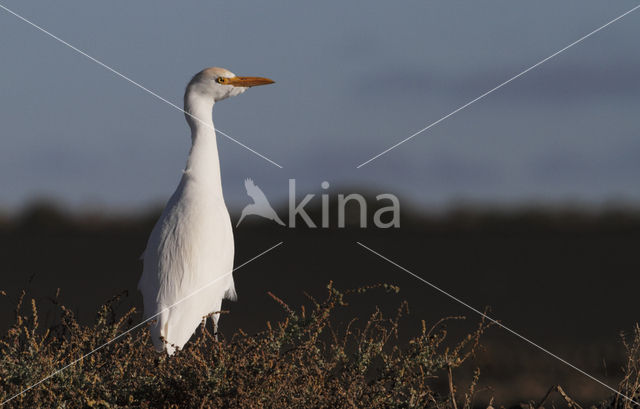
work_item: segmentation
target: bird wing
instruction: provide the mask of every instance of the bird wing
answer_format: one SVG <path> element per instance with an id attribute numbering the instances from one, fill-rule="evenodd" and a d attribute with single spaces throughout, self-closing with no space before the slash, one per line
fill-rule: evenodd
<path id="1" fill-rule="evenodd" d="M 254 183 L 252 179 L 248 178 L 245 181 L 245 186 L 247 193 L 253 200 L 255 204 L 262 203 L 269 203 L 266 197 L 260 188 Z"/>
<path id="2" fill-rule="evenodd" d="M 233 266 L 233 236 L 226 206 L 203 206 L 191 196 L 193 189 L 185 189 L 182 181 L 177 190 L 171 198 L 151 234 L 145 251 L 143 273 L 138 286 L 143 295 L 145 317 L 155 317 L 155 323 L 151 327 L 152 339 L 157 350 L 162 350 L 164 346 L 160 337 L 180 347 L 186 343 L 201 322 L 203 317 L 219 310 L 223 297 L 233 297 L 234 293 L 233 277 L 231 273 Z M 172 349 L 167 346 L 167 352 L 171 353 Z"/>

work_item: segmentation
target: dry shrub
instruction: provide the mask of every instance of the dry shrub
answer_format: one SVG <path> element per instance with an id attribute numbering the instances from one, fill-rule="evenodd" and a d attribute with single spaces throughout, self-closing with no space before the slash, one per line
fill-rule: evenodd
<path id="1" fill-rule="evenodd" d="M 81 326 L 67 307 L 57 306 L 61 315 L 61 324 L 46 330 L 40 330 L 35 300 L 24 306 L 24 292 L 16 310 L 16 321 L 0 341 L 0 398 L 4 401 L 69 364 L 67 368 L 8 402 L 5 407 L 115 408 L 119 407 L 268 408 L 298 407 L 311 408 L 404 408 L 423 407 L 456 408 L 460 405 L 470 409 L 480 373 L 475 372 L 470 386 L 463 392 L 457 392 L 452 373 L 474 354 L 480 337 L 488 325 L 482 320 L 474 332 L 454 343 L 445 343 L 447 333 L 442 321 L 431 327 L 424 324 L 406 346 L 400 349 L 398 337 L 400 319 L 407 310 L 406 302 L 401 304 L 394 317 L 385 317 L 377 307 L 363 326 L 357 326 L 355 319 L 346 325 L 338 325 L 331 316 L 336 309 L 347 307 L 346 299 L 371 290 L 398 291 L 396 287 L 382 284 L 349 291 L 339 291 L 329 283 L 325 300 L 317 301 L 309 296 L 313 308 L 294 310 L 273 294 L 272 298 L 284 308 L 287 317 L 257 334 L 249 335 L 239 331 L 229 340 L 217 341 L 211 328 L 203 324 L 197 336 L 182 350 L 170 357 L 155 353 L 147 331 L 142 328 L 134 330 L 83 359 L 74 361 L 132 327 L 135 310 L 116 318 L 113 300 L 101 307 L 94 325 Z"/>
<path id="2" fill-rule="evenodd" d="M 622 333 L 621 338 L 627 357 L 626 362 L 622 369 L 623 374 L 623 378 L 618 387 L 619 394 L 614 395 L 611 399 L 602 403 L 600 409 L 635 409 L 640 408 L 640 404 L 634 402 L 640 402 L 640 326 L 636 324 L 633 331 L 629 336 Z"/>
<path id="3" fill-rule="evenodd" d="M 620 382 L 617 391 L 618 393 L 613 394 L 610 398 L 592 406 L 591 409 L 636 409 L 640 408 L 640 369 L 640 327 L 637 323 L 634 328 L 633 333 L 629 336 L 622 333 L 621 338 L 626 354 L 626 361 L 622 369 L 623 378 Z M 574 409 L 582 409 L 582 407 L 567 394 L 559 384 L 551 387 L 545 396 L 539 403 L 531 402 L 520 405 L 524 409 L 545 409 L 545 406 L 555 408 L 555 404 L 551 400 L 554 394 L 559 395 L 567 408 Z"/>

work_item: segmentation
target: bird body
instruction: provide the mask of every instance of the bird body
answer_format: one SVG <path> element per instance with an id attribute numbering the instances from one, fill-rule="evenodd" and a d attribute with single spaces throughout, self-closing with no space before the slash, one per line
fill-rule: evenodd
<path id="1" fill-rule="evenodd" d="M 236 225 L 237 228 L 245 217 L 249 215 L 257 215 L 274 221 L 283 226 L 286 225 L 279 217 L 260 188 L 254 183 L 252 179 L 245 179 L 245 188 L 248 194 L 252 199 L 254 203 L 248 205 L 243 208 L 241 215 Z"/>
<path id="2" fill-rule="evenodd" d="M 191 128 L 192 144 L 186 166 L 179 184 L 151 233 L 143 257 L 143 271 L 138 287 L 143 294 L 145 318 L 153 317 L 151 334 L 155 349 L 172 354 L 176 347 L 182 348 L 206 316 L 220 311 L 223 298 L 234 300 L 236 295 L 232 273 L 234 252 L 233 232 L 229 214 L 224 201 L 215 132 L 212 119 L 212 109 L 215 102 L 241 93 L 261 79 L 266 84 L 274 81 L 253 77 L 237 77 L 229 71 L 218 68 L 211 68 L 198 73 L 190 82 L 185 93 L 185 106 L 186 118 Z M 214 314 L 213 318 L 216 328 L 220 314 Z"/>

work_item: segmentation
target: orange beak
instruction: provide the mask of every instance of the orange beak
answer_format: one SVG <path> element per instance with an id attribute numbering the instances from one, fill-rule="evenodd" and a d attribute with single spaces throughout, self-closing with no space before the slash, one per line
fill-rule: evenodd
<path id="1" fill-rule="evenodd" d="M 237 77 L 227 78 L 224 85 L 232 85 L 242 87 L 250 87 L 271 84 L 276 82 L 270 79 L 261 77 L 241 77 L 235 76 Z"/>

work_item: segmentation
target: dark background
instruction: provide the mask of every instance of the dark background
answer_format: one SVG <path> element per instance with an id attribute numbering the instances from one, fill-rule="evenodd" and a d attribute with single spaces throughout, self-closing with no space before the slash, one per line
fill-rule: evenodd
<path id="1" fill-rule="evenodd" d="M 344 289 L 382 282 L 400 285 L 400 294 L 373 293 L 357 298 L 338 320 L 363 319 L 378 306 L 391 316 L 403 299 L 409 301 L 410 313 L 402 323 L 403 337 L 415 335 L 423 318 L 430 324 L 445 316 L 466 315 L 467 321 L 448 324 L 453 339 L 476 327 L 479 316 L 357 245 L 357 240 L 478 309 L 490 307 L 492 317 L 612 385 L 619 381 L 623 349 L 617 334 L 630 331 L 640 315 L 637 305 L 639 260 L 636 246 L 640 237 L 640 213 L 630 209 L 612 208 L 598 212 L 574 209 L 533 208 L 516 210 L 459 208 L 446 213 L 419 216 L 408 207 L 403 209 L 400 229 L 358 228 L 355 208 L 348 208 L 348 229 L 285 228 L 252 215 L 236 229 L 236 266 L 283 240 L 283 245 L 234 273 L 239 301 L 223 305 L 230 312 L 221 319 L 221 332 L 229 337 L 238 327 L 250 333 L 264 329 L 267 322 L 284 317 L 281 308 L 266 294 L 269 290 L 294 307 L 307 302 L 303 290 L 321 299 L 329 280 Z M 141 307 L 141 296 L 135 288 L 142 268 L 139 258 L 158 213 L 154 211 L 129 216 L 84 213 L 71 215 L 42 202 L 13 217 L 3 219 L 0 228 L 0 240 L 3 287 L 9 294 L 0 299 L 4 311 L 11 311 L 22 288 L 38 301 L 44 321 L 55 322 L 48 299 L 60 288 L 60 301 L 75 310 L 81 322 L 92 322 L 99 305 L 126 289 L 128 294 L 120 308 Z M 484 338 L 485 351 L 474 362 L 482 368 L 482 383 L 495 389 L 482 395 L 486 399 L 492 392 L 501 404 L 541 398 L 548 387 L 559 383 L 575 398 L 590 402 L 610 395 L 604 388 L 501 329 L 493 327 Z M 10 313 L 0 316 L 2 329 L 10 323 Z M 310 215 L 319 221 L 318 208 Z"/>

